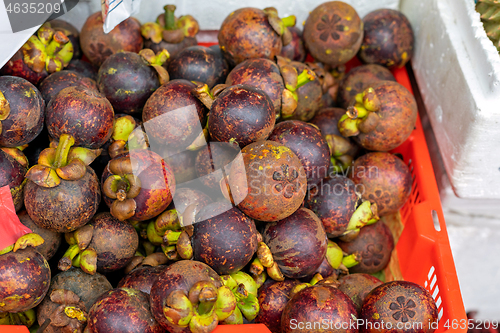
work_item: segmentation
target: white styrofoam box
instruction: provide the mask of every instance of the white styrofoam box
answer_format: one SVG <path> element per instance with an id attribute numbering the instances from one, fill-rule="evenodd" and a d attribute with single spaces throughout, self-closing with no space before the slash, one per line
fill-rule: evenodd
<path id="1" fill-rule="evenodd" d="M 500 120 L 500 58 L 496 49 L 486 35 L 478 14 L 475 10 L 473 0 L 402 0 L 400 8 L 409 19 L 415 31 L 416 43 L 412 65 L 442 155 L 445 167 L 455 193 L 461 198 L 500 198 L 500 155 L 497 150 L 500 140 L 500 130 L 498 125 Z"/>

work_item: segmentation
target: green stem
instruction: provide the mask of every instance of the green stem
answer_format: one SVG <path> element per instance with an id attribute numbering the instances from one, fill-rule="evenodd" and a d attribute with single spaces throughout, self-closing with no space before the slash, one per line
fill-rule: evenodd
<path id="1" fill-rule="evenodd" d="M 165 27 L 163 27 L 167 30 L 173 30 L 177 29 L 176 25 L 175 24 L 175 17 L 174 13 L 176 9 L 176 5 L 168 5 L 164 6 L 164 8 L 165 12 L 164 17 Z"/>
<path id="2" fill-rule="evenodd" d="M 342 262 L 345 267 L 350 268 L 359 264 L 358 258 L 359 256 L 354 253 L 355 254 L 353 254 L 343 257 Z"/>
<path id="3" fill-rule="evenodd" d="M 306 84 L 314 80 L 315 78 L 311 70 L 307 69 L 304 69 L 298 76 L 297 81 L 297 85 L 295 89 L 292 91 L 295 91 Z"/>
<path id="4" fill-rule="evenodd" d="M 56 152 L 56 156 L 55 160 L 54 165 L 55 168 L 59 168 L 67 165 L 67 158 L 71 147 L 74 143 L 74 137 L 68 134 L 62 134 L 59 139 L 59 141 Z"/>
<path id="5" fill-rule="evenodd" d="M 163 242 L 167 244 L 168 246 L 175 245 L 177 242 L 181 234 L 181 232 L 169 230 L 166 230 L 164 235 L 163 238 Z"/>

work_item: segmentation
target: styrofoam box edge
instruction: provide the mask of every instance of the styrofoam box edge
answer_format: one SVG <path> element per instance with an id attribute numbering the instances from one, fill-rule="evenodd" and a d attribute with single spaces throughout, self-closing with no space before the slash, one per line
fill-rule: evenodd
<path id="1" fill-rule="evenodd" d="M 473 0 L 402 0 L 400 9 L 409 19 L 415 31 L 416 43 L 412 64 L 423 99 L 426 106 L 444 163 L 454 191 L 461 198 L 500 198 L 500 154 L 497 153 L 500 134 L 498 123 L 500 119 L 500 58 L 494 46 L 487 37 L 479 18 L 479 14 L 475 12 Z"/>

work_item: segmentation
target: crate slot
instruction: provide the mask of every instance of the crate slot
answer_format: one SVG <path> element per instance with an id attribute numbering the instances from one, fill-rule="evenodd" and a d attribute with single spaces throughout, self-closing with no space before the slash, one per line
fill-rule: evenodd
<path id="1" fill-rule="evenodd" d="M 432 210 L 431 213 L 435 230 L 437 231 L 441 231 L 441 228 L 438 214 L 437 213 L 435 210 Z"/>

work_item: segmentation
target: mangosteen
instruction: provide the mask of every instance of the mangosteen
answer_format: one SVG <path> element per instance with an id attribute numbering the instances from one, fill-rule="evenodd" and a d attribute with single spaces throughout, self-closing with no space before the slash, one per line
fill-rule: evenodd
<path id="1" fill-rule="evenodd" d="M 259 313 L 255 319 L 255 323 L 265 324 L 268 329 L 273 333 L 281 333 L 281 319 L 283 310 L 291 297 L 289 295 L 293 287 L 300 283 L 296 280 L 287 279 L 283 281 L 274 281 L 262 287 L 258 292 L 258 297 L 260 309 Z"/>
<path id="2" fill-rule="evenodd" d="M 278 123 L 267 140 L 278 142 L 290 148 L 297 156 L 300 159 L 305 171 L 309 187 L 316 185 L 324 178 L 328 176 L 328 169 L 330 162 L 330 151 L 327 143 L 318 129 L 302 121 L 296 120 L 289 120 Z"/>
<path id="3" fill-rule="evenodd" d="M 192 242 L 194 259 L 205 263 L 215 270 L 218 274 L 222 275 L 235 273 L 243 268 L 249 263 L 257 249 L 257 233 L 254 221 L 243 213 L 237 208 L 232 206 L 230 202 L 215 202 L 206 206 L 200 210 L 196 217 L 192 238 Z"/>
<path id="4" fill-rule="evenodd" d="M 49 22 L 45 22 L 28 40 L 21 48 L 3 67 L 0 72 L 1 75 L 11 75 L 23 78 L 35 85 L 39 84 L 48 74 L 61 70 L 68 65 L 72 58 L 74 50 L 69 38 L 63 32 L 52 29 Z"/>
<path id="5" fill-rule="evenodd" d="M 195 81 L 205 83 L 211 89 L 218 84 L 224 83 L 227 75 L 229 71 L 229 67 L 221 52 L 204 46 L 190 46 L 181 51 L 173 57 L 171 59 L 167 68 L 171 79 L 183 79 L 191 81 Z"/>
<path id="6" fill-rule="evenodd" d="M 62 90 L 49 102 L 46 112 L 46 125 L 52 138 L 58 140 L 61 134 L 69 134 L 74 137 L 76 146 L 97 149 L 110 139 L 113 131 L 114 112 L 111 103 L 99 92 L 83 86 L 73 86 Z"/>
<path id="7" fill-rule="evenodd" d="M 331 1 L 320 4 L 309 15 L 305 23 L 303 36 L 306 47 L 312 56 L 316 59 L 324 63 L 334 67 L 344 64 L 354 57 L 360 48 L 363 38 L 363 22 L 353 7 L 345 2 L 339 1 Z"/>
<path id="8" fill-rule="evenodd" d="M 77 28 L 73 25 L 63 20 L 55 19 L 49 21 L 51 28 L 55 31 L 60 31 L 66 35 L 69 39 L 73 47 L 73 55 L 72 59 L 79 59 L 83 56 L 80 46 L 79 32 Z"/>
<path id="9" fill-rule="evenodd" d="M 119 282 L 117 286 L 119 288 L 130 288 L 138 290 L 145 293 L 149 295 L 151 291 L 152 286 L 160 274 L 166 267 L 165 265 L 160 265 L 158 266 L 142 266 L 137 268 L 133 270 L 122 278 Z"/>
<path id="10" fill-rule="evenodd" d="M 165 153 L 163 154 L 165 162 L 170 166 L 175 177 L 176 184 L 180 184 L 192 181 L 197 177 L 196 164 L 196 158 L 198 154 L 198 151 L 186 150 L 181 151 L 176 153 L 169 151 L 169 147 L 165 147 Z"/>
<path id="11" fill-rule="evenodd" d="M 264 58 L 273 60 L 275 56 L 279 55 L 283 46 L 290 42 L 291 36 L 287 26 L 291 26 L 295 25 L 295 18 L 280 19 L 275 8 L 269 7 L 262 10 L 257 8 L 245 7 L 237 10 L 233 12 L 225 18 L 219 30 L 218 41 L 225 58 L 232 68 L 246 59 L 255 58 Z"/>
<path id="12" fill-rule="evenodd" d="M 59 270 L 67 270 L 73 266 L 81 267 L 86 273 L 95 274 L 96 270 L 100 272 L 112 272 L 124 267 L 130 262 L 138 248 L 139 243 L 139 239 L 136 231 L 132 225 L 128 223 L 124 223 L 115 218 L 109 213 L 97 213 L 88 224 L 65 236 L 70 246 L 64 255 L 59 261 L 58 266 Z"/>
<path id="13" fill-rule="evenodd" d="M 433 332 L 437 329 L 438 315 L 438 310 L 435 302 L 431 294 L 421 286 L 415 283 L 407 281 L 393 281 L 382 284 L 371 291 L 366 297 L 362 307 L 360 317 L 363 321 L 364 325 L 360 327 L 359 331 L 363 333 L 378 332 L 392 332 L 397 328 L 398 331 L 405 331 L 410 330 L 417 333 L 429 333 Z"/>
<path id="14" fill-rule="evenodd" d="M 301 278 L 309 275 L 315 271 L 321 264 L 325 256 L 328 244 L 325 230 L 321 221 L 311 210 L 304 208 L 299 208 L 296 212 L 280 221 L 266 224 L 263 234 L 263 241 L 269 248 L 272 254 L 273 259 L 285 277 L 292 278 Z"/>
<path id="15" fill-rule="evenodd" d="M 30 168 L 26 175 L 27 181 L 24 191 L 24 203 L 27 211 L 34 223 L 41 227 L 57 232 L 70 232 L 86 224 L 96 212 L 101 199 L 101 193 L 98 179 L 93 169 L 88 166 L 99 153 L 85 148 L 76 147 L 71 148 L 75 141 L 70 135 L 62 134 L 56 148 L 47 148 L 40 154 L 37 165 Z"/>
<path id="16" fill-rule="evenodd" d="M 135 149 L 111 159 L 104 171 L 101 179 L 105 202 L 110 207 L 112 215 L 121 221 L 129 219 L 137 221 L 144 221 L 155 217 L 165 210 L 171 202 L 175 192 L 176 184 L 174 175 L 168 164 L 157 154 L 151 151 L 143 149 Z"/>
<path id="17" fill-rule="evenodd" d="M 20 210 L 23 204 L 23 191 L 25 184 L 25 176 L 28 169 L 28 160 L 20 150 L 16 148 L 0 148 L 0 187 L 8 185 L 11 193 L 16 211 Z"/>
<path id="18" fill-rule="evenodd" d="M 83 75 L 73 71 L 67 70 L 61 70 L 63 71 L 56 72 L 48 76 L 40 85 L 40 91 L 46 103 L 48 104 L 52 98 L 56 96 L 63 89 L 71 86 L 75 86 L 82 85 L 88 88 L 97 91 L 99 90 L 95 81 Z"/>
<path id="19" fill-rule="evenodd" d="M 168 53 L 162 51 L 156 55 L 150 49 L 142 49 L 139 54 L 132 52 L 118 52 L 108 57 L 102 64 L 99 69 L 97 81 L 100 92 L 103 93 L 112 105 L 115 112 L 121 112 L 129 114 L 140 113 L 148 99 L 154 91 L 169 80 L 168 73 L 161 65 L 165 62 L 168 57 Z"/>
<path id="20" fill-rule="evenodd" d="M 117 288 L 104 293 L 90 309 L 88 324 L 93 333 L 121 332 L 126 333 L 161 333 L 165 331 L 155 320 L 150 311 L 148 295 L 141 291 L 129 288 Z"/>
<path id="21" fill-rule="evenodd" d="M 175 153 L 179 151 L 184 150 L 194 142 L 196 138 L 202 134 L 202 130 L 206 121 L 207 110 L 201 101 L 190 92 L 197 87 L 196 85 L 186 80 L 177 79 L 170 81 L 156 90 L 147 101 L 143 109 L 142 118 L 146 132 L 150 140 L 155 142 L 160 146 L 168 146 L 170 151 Z"/>
<path id="22" fill-rule="evenodd" d="M 196 156 L 195 165 L 196 175 L 204 185 L 208 187 L 212 190 L 220 190 L 220 182 L 224 175 L 221 170 L 225 170 L 229 171 L 232 162 L 240 151 L 232 145 L 224 143 L 210 142 L 206 146 L 198 150 Z"/>
<path id="23" fill-rule="evenodd" d="M 175 208 L 175 209 L 179 215 L 183 214 L 189 206 L 193 205 L 198 205 L 200 209 L 211 203 L 213 199 L 203 192 L 199 190 L 185 187 L 176 189 L 174 197 L 172 202 L 168 209 Z"/>
<path id="24" fill-rule="evenodd" d="M 93 80 L 97 80 L 97 69 L 93 67 L 93 66 L 90 62 L 81 60 L 82 59 L 74 59 L 67 65 L 66 69 L 71 71 L 76 72 L 84 76 Z"/>
<path id="25" fill-rule="evenodd" d="M 268 222 L 281 220 L 293 214 L 301 205 L 306 195 L 307 183 L 305 172 L 300 160 L 291 149 L 279 143 L 272 141 L 259 141 L 245 147 L 232 164 L 227 183 L 232 200 L 243 213 L 256 220 Z"/>
<path id="26" fill-rule="evenodd" d="M 87 58 L 95 67 L 99 67 L 109 56 L 120 51 L 139 52 L 143 46 L 143 41 L 140 29 L 140 24 L 134 17 L 129 17 L 120 23 L 108 33 L 104 33 L 103 24 L 102 12 L 100 11 L 89 16 L 81 29 L 80 38 L 80 44 L 82 51 Z"/>
<path id="27" fill-rule="evenodd" d="M 354 99 L 357 94 L 362 92 L 373 83 L 380 81 L 396 81 L 391 71 L 385 67 L 375 64 L 367 64 L 352 68 L 343 78 L 340 83 L 339 91 L 337 101 L 340 106 L 344 108 L 348 107 L 350 102 Z"/>
<path id="28" fill-rule="evenodd" d="M 217 326 L 218 322 L 227 318 L 235 311 L 236 301 L 233 294 L 229 288 L 223 285 L 221 279 L 214 270 L 204 263 L 192 260 L 181 260 L 170 265 L 162 271 L 153 285 L 150 296 L 151 311 L 155 318 L 161 326 L 171 332 L 180 332 L 187 333 L 201 331 L 210 332 Z"/>
<path id="29" fill-rule="evenodd" d="M 190 15 L 184 15 L 177 18 L 174 14 L 176 9 L 175 5 L 170 4 L 163 7 L 164 13 L 158 15 L 156 22 L 149 22 L 141 26 L 141 33 L 145 40 L 145 47 L 151 49 L 155 52 L 159 52 L 166 49 L 172 58 L 177 56 L 178 53 L 186 48 L 197 45 L 198 43 L 196 36 L 199 30 L 199 25 L 196 19 Z"/>
<path id="30" fill-rule="evenodd" d="M 41 94 L 35 86 L 23 78 L 11 76 L 2 76 L 0 79 L 0 146 L 5 147 L 13 147 L 22 146 L 29 143 L 37 137 L 42 130 L 45 116 L 45 104 Z"/>
<path id="31" fill-rule="evenodd" d="M 363 304 L 364 300 L 369 292 L 383 283 L 383 282 L 374 276 L 368 274 L 360 273 L 351 274 L 345 275 L 339 278 L 340 286 L 339 284 L 338 289 L 342 291 L 349 296 L 355 305 L 358 312 L 359 313 Z"/>
<path id="32" fill-rule="evenodd" d="M 298 120 L 308 121 L 314 117 L 317 111 L 323 107 L 323 103 L 322 98 L 323 92 L 320 80 L 312 70 L 305 64 L 293 61 L 288 64 L 294 67 L 297 73 L 302 73 L 306 71 L 311 74 L 309 75 L 308 80 L 305 84 L 298 84 L 295 92 L 297 96 L 297 106 L 295 111 L 290 118 Z"/>
<path id="33" fill-rule="evenodd" d="M 373 224 L 362 227 L 354 240 L 349 242 L 339 241 L 338 244 L 345 253 L 350 254 L 359 253 L 359 264 L 354 266 L 348 270 L 352 273 L 375 273 L 385 268 L 389 262 L 394 246 L 394 239 L 391 231 L 384 222 L 378 222 Z"/>
<path id="34" fill-rule="evenodd" d="M 290 332 L 302 332 L 306 333 L 328 331 L 351 333 L 357 332 L 357 311 L 352 301 L 345 293 L 334 287 L 327 285 L 317 285 L 308 287 L 295 294 L 285 307 L 281 319 L 281 332 L 285 333 Z"/>
<path id="35" fill-rule="evenodd" d="M 288 45 L 284 45 L 280 54 L 281 56 L 289 59 L 293 61 L 304 62 L 306 56 L 306 52 L 302 35 L 302 30 L 295 26 L 291 27 L 288 27 L 289 32 L 290 31 L 292 38 Z"/>
<path id="36" fill-rule="evenodd" d="M 37 251 L 44 256 L 47 261 L 51 259 L 56 253 L 61 243 L 62 239 L 62 234 L 48 229 L 42 228 L 35 224 L 26 211 L 20 211 L 18 215 L 20 222 L 27 227 L 34 233 L 40 235 L 44 239 L 44 243 L 37 247 Z"/>
<path id="37" fill-rule="evenodd" d="M 393 214 L 399 211 L 406 202 L 411 194 L 412 184 L 412 177 L 408 166 L 399 158 L 391 153 L 379 152 L 374 152 L 362 156 L 355 160 L 352 169 L 349 175 L 362 195 L 362 198 L 376 204 L 378 209 L 378 215 L 383 216 Z"/>
<path id="38" fill-rule="evenodd" d="M 414 34 L 410 23 L 406 16 L 400 11 L 391 9 L 384 8 L 370 12 L 363 18 L 364 28 L 364 35 L 359 54 L 360 59 L 366 63 L 373 63 L 385 66 L 391 68 L 402 68 L 412 58 L 414 43 Z"/>
<path id="39" fill-rule="evenodd" d="M 312 124 L 316 126 L 320 129 L 322 135 L 328 144 L 330 152 L 331 171 L 334 173 L 341 172 L 343 175 L 350 168 L 354 159 L 359 154 L 359 146 L 350 138 L 344 138 L 341 134 L 338 128 L 338 123 L 341 117 L 345 114 L 346 110 L 341 108 L 325 108 L 320 110 L 310 122 Z"/>
<path id="40" fill-rule="evenodd" d="M 210 108 L 210 115 L 208 121 L 208 131 L 211 137 L 214 141 L 235 143 L 241 148 L 255 141 L 266 140 L 273 128 L 276 120 L 274 108 L 271 100 L 265 92 L 257 88 L 246 85 L 234 85 L 226 88 L 216 96 L 214 100 L 209 100 Z M 202 90 L 208 88 L 201 87 Z"/>
<path id="41" fill-rule="evenodd" d="M 72 333 L 76 328 L 77 332 L 82 332 L 85 327 L 86 319 L 81 318 L 81 314 L 86 315 L 91 307 L 102 294 L 113 288 L 105 276 L 98 273 L 91 275 L 84 273 L 80 268 L 72 268 L 68 270 L 58 273 L 53 278 L 47 295 L 40 304 L 37 309 L 37 319 L 40 326 L 48 325 L 43 332 L 48 333 L 57 333 L 69 328 Z"/>
<path id="42" fill-rule="evenodd" d="M 305 201 L 305 207 L 309 208 L 319 217 L 322 222 L 328 237 L 334 238 L 340 236 L 346 232 L 350 220 L 353 214 L 356 209 L 359 198 L 353 181 L 344 176 L 335 176 L 323 180 L 319 185 L 311 187 L 309 194 Z"/>
<path id="43" fill-rule="evenodd" d="M 403 86 L 397 82 L 387 81 L 380 81 L 369 85 L 371 86 L 355 96 L 355 99 L 347 109 L 347 113 L 339 121 L 339 129 L 343 136 L 348 137 L 353 136 L 355 141 L 367 150 L 378 151 L 388 151 L 397 147 L 405 141 L 410 135 L 415 127 L 418 111 L 415 99 L 411 93 Z"/>
<path id="44" fill-rule="evenodd" d="M 21 312 L 31 309 L 38 305 L 43 299 L 49 288 L 51 275 L 50 267 L 44 256 L 35 249 L 30 246 L 23 249 L 16 249 L 14 246 L 14 251 L 5 252 L 5 249 L 0 256 L 0 294 L 0 312 L 10 312 L 14 313 Z"/>

